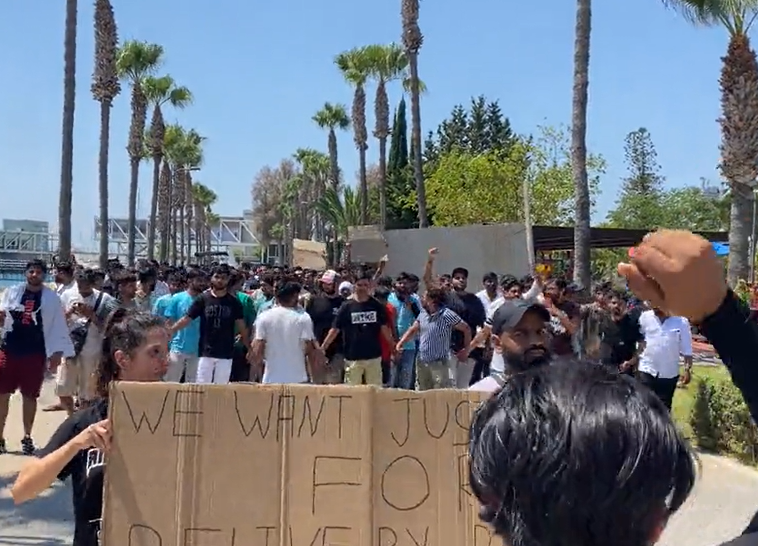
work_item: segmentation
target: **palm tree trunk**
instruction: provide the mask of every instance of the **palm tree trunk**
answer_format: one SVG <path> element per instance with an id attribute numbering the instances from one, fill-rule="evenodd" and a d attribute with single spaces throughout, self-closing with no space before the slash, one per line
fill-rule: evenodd
<path id="1" fill-rule="evenodd" d="M 417 194 L 417 199 L 419 226 L 421 228 L 425 228 L 429 226 L 427 211 L 425 188 L 423 169 L 421 124 L 420 107 L 420 95 L 418 69 L 418 54 L 414 53 L 409 56 L 409 66 L 411 89 L 411 106 L 412 128 L 411 134 L 413 147 L 416 151 L 414 155 L 414 175 Z"/>
<path id="2" fill-rule="evenodd" d="M 328 136 L 328 149 L 330 164 L 330 178 L 333 189 L 337 191 L 339 184 L 339 173 L 338 154 L 336 134 L 333 127 L 331 127 Z"/>
<path id="3" fill-rule="evenodd" d="M 177 212 L 174 210 L 172 210 L 171 215 L 172 219 L 171 240 L 171 244 L 172 264 L 175 265 L 178 263 L 178 231 Z"/>
<path id="4" fill-rule="evenodd" d="M 61 260 L 70 260 L 71 244 L 72 235 L 71 230 L 73 175 L 73 138 L 74 126 L 76 79 L 76 46 L 77 24 L 77 0 L 67 0 L 66 9 L 64 48 L 64 96 L 62 130 L 61 170 L 59 204 L 59 214 L 58 255 Z"/>
<path id="5" fill-rule="evenodd" d="M 127 264 L 131 266 L 135 263 L 136 233 L 136 219 L 137 197 L 139 178 L 139 170 L 140 162 L 139 158 L 132 158 L 130 161 L 130 181 L 128 203 L 127 234 Z"/>
<path id="6" fill-rule="evenodd" d="M 157 217 L 159 196 L 161 157 L 153 157 L 153 185 L 152 190 L 150 216 L 148 230 L 148 243 L 147 256 L 149 260 L 154 260 L 155 244 L 157 225 Z"/>
<path id="7" fill-rule="evenodd" d="M 99 252 L 99 265 L 104 270 L 107 268 L 109 256 L 109 235 L 108 231 L 109 213 L 108 209 L 109 205 L 108 195 L 109 185 L 108 174 L 110 118 L 111 101 L 105 100 L 100 103 L 100 121 L 98 185 L 99 193 L 99 217 L 100 221 Z"/>
<path id="8" fill-rule="evenodd" d="M 178 212 L 179 218 L 179 246 L 180 262 L 183 266 L 185 262 L 185 248 L 186 234 L 185 215 L 185 211 L 184 207 L 180 207 Z"/>
<path id="9" fill-rule="evenodd" d="M 734 287 L 740 279 L 748 279 L 750 270 L 749 261 L 752 257 L 749 251 L 749 243 L 752 227 L 752 191 L 749 186 L 740 184 L 733 184 L 731 193 L 732 199 L 730 214 L 729 239 L 729 257 L 727 267 L 727 280 L 729 285 Z"/>
<path id="10" fill-rule="evenodd" d="M 386 147 L 387 145 L 386 138 L 379 138 L 379 182 L 380 204 L 380 225 L 382 230 L 386 229 L 387 219 L 387 190 L 386 186 L 387 172 Z"/>
<path id="11" fill-rule="evenodd" d="M 361 197 L 360 212 L 360 221 L 361 225 L 366 225 L 368 222 L 368 198 L 369 200 L 368 191 L 366 165 L 366 152 L 364 148 L 359 151 L 359 168 L 360 190 Z"/>
<path id="12" fill-rule="evenodd" d="M 587 120 L 588 86 L 591 22 L 591 0 L 577 0 L 576 26 L 575 32 L 574 73 L 572 111 L 571 146 L 571 158 L 573 178 L 575 189 L 574 275 L 574 281 L 585 289 L 589 289 L 591 278 L 590 248 L 591 244 L 590 215 L 590 200 L 586 160 L 587 160 L 586 140 Z"/>

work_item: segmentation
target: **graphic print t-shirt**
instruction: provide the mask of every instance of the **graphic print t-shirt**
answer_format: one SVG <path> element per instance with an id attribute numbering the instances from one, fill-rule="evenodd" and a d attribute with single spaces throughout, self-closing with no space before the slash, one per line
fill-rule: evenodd
<path id="1" fill-rule="evenodd" d="M 13 328 L 5 337 L 5 351 L 14 355 L 23 356 L 37 354 L 46 354 L 45 350 L 41 308 L 42 291 L 32 291 L 26 290 L 21 299 L 20 304 L 24 310 L 13 310 L 9 312 L 13 318 Z"/>
<path id="2" fill-rule="evenodd" d="M 341 331 L 345 360 L 367 360 L 381 357 L 382 351 L 380 340 L 381 328 L 389 323 L 385 306 L 373 298 L 369 298 L 366 302 L 361 302 L 352 299 L 345 301 L 335 318 L 334 327 Z"/>
<path id="3" fill-rule="evenodd" d="M 191 319 L 200 318 L 200 332 L 199 357 L 231 360 L 234 355 L 235 331 L 235 321 L 243 319 L 243 307 L 237 297 L 228 293 L 220 297 L 215 296 L 212 292 L 208 291 L 199 296 L 190 307 L 187 314 Z"/>
<path id="4" fill-rule="evenodd" d="M 75 522 L 73 546 L 98 546 L 102 511 L 105 462 L 105 455 L 98 449 L 81 450 L 58 474 L 58 478 L 63 481 L 70 477 L 72 482 L 73 502 Z M 108 411 L 108 401 L 101 399 L 91 406 L 76 412 L 60 425 L 45 447 L 36 453 L 41 458 L 61 448 L 86 428 L 106 418 Z"/>

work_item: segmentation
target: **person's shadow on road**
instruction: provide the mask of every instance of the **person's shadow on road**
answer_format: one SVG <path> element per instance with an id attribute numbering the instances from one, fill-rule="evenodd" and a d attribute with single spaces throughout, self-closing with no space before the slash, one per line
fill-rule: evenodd
<path id="1" fill-rule="evenodd" d="M 64 540 L 58 537 L 62 535 L 72 536 L 73 532 L 73 513 L 70 487 L 61 482 L 56 482 L 49 490 L 37 498 L 16 507 L 9 495 L 0 497 L 0 546 L 15 544 L 19 546 L 57 546 L 70 543 L 70 539 Z M 0 491 L 8 491 L 15 480 L 15 476 L 0 476 Z M 42 537 L 37 535 L 47 534 L 46 529 L 50 529 L 50 537 Z M 25 533 L 26 528 L 31 532 Z"/>

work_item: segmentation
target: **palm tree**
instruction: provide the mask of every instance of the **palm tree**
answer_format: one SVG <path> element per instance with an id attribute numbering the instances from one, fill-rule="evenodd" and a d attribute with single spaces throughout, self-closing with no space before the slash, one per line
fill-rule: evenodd
<path id="1" fill-rule="evenodd" d="M 301 192 L 298 198 L 298 208 L 300 215 L 302 233 L 297 236 L 301 238 L 308 239 L 314 238 L 318 241 L 323 241 L 325 237 L 324 220 L 311 205 L 323 196 L 329 184 L 330 160 L 328 155 L 310 148 L 298 148 L 293 157 L 301 168 L 303 181 Z"/>
<path id="2" fill-rule="evenodd" d="M 169 163 L 174 176 L 171 182 L 171 196 L 170 200 L 172 232 L 172 258 L 174 262 L 184 262 L 184 258 L 190 254 L 189 248 L 185 253 L 185 247 L 189 242 L 186 218 L 192 214 L 188 211 L 192 206 L 192 184 L 191 171 L 199 169 L 203 161 L 202 148 L 202 143 L 205 139 L 194 130 L 186 130 L 178 125 L 170 125 L 166 127 L 164 138 L 164 154 Z"/>
<path id="3" fill-rule="evenodd" d="M 196 247 L 198 251 L 208 250 L 210 246 L 210 237 L 208 221 L 208 216 L 212 214 L 212 207 L 217 200 L 217 196 L 214 191 L 199 182 L 194 182 L 192 190 L 193 202 L 195 209 L 194 217 L 196 238 Z"/>
<path id="4" fill-rule="evenodd" d="M 587 120 L 588 86 L 591 22 L 591 0 L 577 0 L 577 7 L 575 31 L 574 68 L 571 139 L 571 160 L 575 194 L 574 268 L 574 280 L 585 289 L 589 289 L 591 280 L 591 267 L 590 252 L 591 240 L 590 217 L 590 199 L 587 170 L 587 155 L 586 142 Z"/>
<path id="5" fill-rule="evenodd" d="M 339 186 L 340 178 L 340 172 L 338 160 L 338 152 L 336 134 L 336 129 L 343 130 L 347 130 L 350 126 L 350 119 L 348 116 L 346 107 L 341 104 L 334 104 L 326 102 L 322 108 L 312 118 L 321 129 L 328 129 L 328 148 L 330 163 L 330 177 L 332 186 L 336 191 Z"/>
<path id="6" fill-rule="evenodd" d="M 73 145 L 76 75 L 76 46 L 77 24 L 77 0 L 66 0 L 66 11 L 64 47 L 64 96 L 62 130 L 61 173 L 59 203 L 59 219 L 58 254 L 61 260 L 69 260 L 71 251 L 71 225 L 73 181 Z"/>
<path id="7" fill-rule="evenodd" d="M 350 186 L 343 188 L 341 193 L 329 187 L 324 195 L 315 204 L 315 209 L 331 228 L 334 234 L 332 245 L 334 250 L 333 259 L 334 263 L 339 263 L 341 258 L 337 254 L 339 243 L 347 241 L 349 234 L 349 228 L 360 224 L 360 209 L 362 204 L 359 197 Z"/>
<path id="8" fill-rule="evenodd" d="M 94 99 L 100 103 L 100 129 L 98 162 L 99 166 L 98 186 L 99 190 L 99 212 L 100 228 L 99 263 L 101 268 L 105 269 L 109 258 L 108 213 L 108 170 L 110 135 L 110 117 L 112 102 L 121 91 L 116 65 L 118 42 L 118 34 L 113 10 L 110 0 L 97 0 L 95 4 L 94 18 L 95 40 L 95 64 L 91 89 Z"/>
<path id="9" fill-rule="evenodd" d="M 160 172 L 158 202 L 158 222 L 160 235 L 159 254 L 159 262 L 164 263 L 168 262 L 169 246 L 172 234 L 172 215 L 171 211 L 172 191 L 172 179 L 173 175 L 170 164 L 164 156 Z"/>
<path id="10" fill-rule="evenodd" d="M 386 183 L 387 175 L 386 152 L 387 140 L 390 134 L 390 109 L 386 86 L 390 82 L 405 77 L 408 66 L 408 58 L 404 49 L 398 45 L 393 43 L 388 45 L 379 44 L 367 46 L 365 50 L 369 65 L 370 73 L 377 83 L 375 102 L 375 123 L 374 136 L 379 140 L 379 185 L 380 207 L 380 223 L 383 230 L 386 226 L 387 216 L 387 206 Z"/>
<path id="11" fill-rule="evenodd" d="M 351 49 L 336 56 L 335 62 L 347 82 L 354 87 L 354 94 L 352 106 L 352 121 L 354 136 L 354 141 L 359 154 L 359 178 L 361 202 L 361 225 L 366 223 L 368 212 L 368 187 L 366 173 L 366 152 L 368 148 L 368 138 L 366 124 L 366 96 L 364 87 L 369 75 L 368 59 L 365 53 L 365 48 L 360 47 Z"/>
<path id="12" fill-rule="evenodd" d="M 752 228 L 752 207 L 758 167 L 756 160 L 758 156 L 758 63 L 748 35 L 752 25 L 758 15 L 758 0 L 669 0 L 668 4 L 679 10 L 688 19 L 697 24 L 711 26 L 723 26 L 730 37 L 726 55 L 722 59 L 723 63 L 720 80 L 722 115 L 719 121 L 722 129 L 721 156 L 720 168 L 729 185 L 732 198 L 729 235 L 729 253 L 727 277 L 729 283 L 733 288 L 740 279 L 747 279 L 749 272 L 749 240 Z"/>
<path id="13" fill-rule="evenodd" d="M 119 77 L 129 82 L 132 88 L 131 101 L 131 119 L 127 149 L 130 160 L 130 178 L 127 229 L 128 233 L 127 250 L 127 262 L 133 265 L 135 257 L 136 233 L 136 213 L 140 163 L 144 157 L 144 136 L 148 103 L 143 86 L 143 79 L 155 71 L 162 61 L 163 49 L 160 45 L 141 41 L 131 40 L 123 44 L 118 52 L 116 64 Z"/>
<path id="14" fill-rule="evenodd" d="M 401 14 L 402 18 L 402 38 L 409 64 L 412 128 L 411 133 L 412 149 L 417 151 L 414 155 L 414 174 L 417 192 L 419 227 L 424 228 L 429 226 L 427 212 L 425 188 L 423 175 L 421 118 L 420 113 L 420 97 L 421 91 L 418 70 L 418 55 L 423 42 L 423 36 L 418 25 L 419 13 L 419 0 L 402 0 Z"/>
<path id="15" fill-rule="evenodd" d="M 162 108 L 167 103 L 176 108 L 183 108 L 190 104 L 193 99 L 192 94 L 187 87 L 177 86 L 171 76 L 167 75 L 161 77 L 147 76 L 143 78 L 142 85 L 147 102 L 153 106 L 153 111 L 150 130 L 148 135 L 148 139 L 153 162 L 153 179 L 150 216 L 148 231 L 148 259 L 154 259 L 159 188 L 160 182 L 161 163 L 163 158 L 163 142 L 165 130 Z"/>

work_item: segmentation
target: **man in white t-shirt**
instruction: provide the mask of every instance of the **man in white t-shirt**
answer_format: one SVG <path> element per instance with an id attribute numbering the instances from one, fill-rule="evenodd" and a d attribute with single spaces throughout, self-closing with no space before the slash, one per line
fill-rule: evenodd
<path id="1" fill-rule="evenodd" d="M 314 342 L 313 325 L 310 316 L 299 307 L 298 302 L 301 286 L 293 282 L 287 282 L 277 288 L 276 305 L 259 315 L 255 323 L 255 334 L 253 344 L 253 365 L 258 371 L 264 366 L 262 383 L 275 384 L 309 383 L 309 374 L 306 365 L 306 357 L 312 366 L 319 366 L 324 364 L 323 352 L 318 349 Z"/>
<path id="2" fill-rule="evenodd" d="M 117 307 L 117 301 L 111 296 L 94 288 L 98 275 L 92 270 L 84 270 L 77 273 L 73 286 L 60 295 L 65 312 L 70 331 L 87 327 L 84 343 L 76 357 L 63 359 L 56 373 L 56 392 L 64 409 L 70 413 L 74 412 L 74 397 L 78 396 L 80 405 L 85 405 L 95 398 L 93 376 L 96 371 L 102 355 L 103 329 L 106 320 L 111 311 Z"/>
<path id="3" fill-rule="evenodd" d="M 685 382 L 689 381 L 693 361 L 692 356 L 692 340 L 690 324 L 686 318 L 678 316 L 671 316 L 659 309 L 650 309 L 641 313 L 639 319 L 640 331 L 644 338 L 639 360 L 637 376 L 638 380 L 649 387 L 661 400 L 670 411 L 679 377 L 680 354 L 684 358 L 685 370 Z"/>

